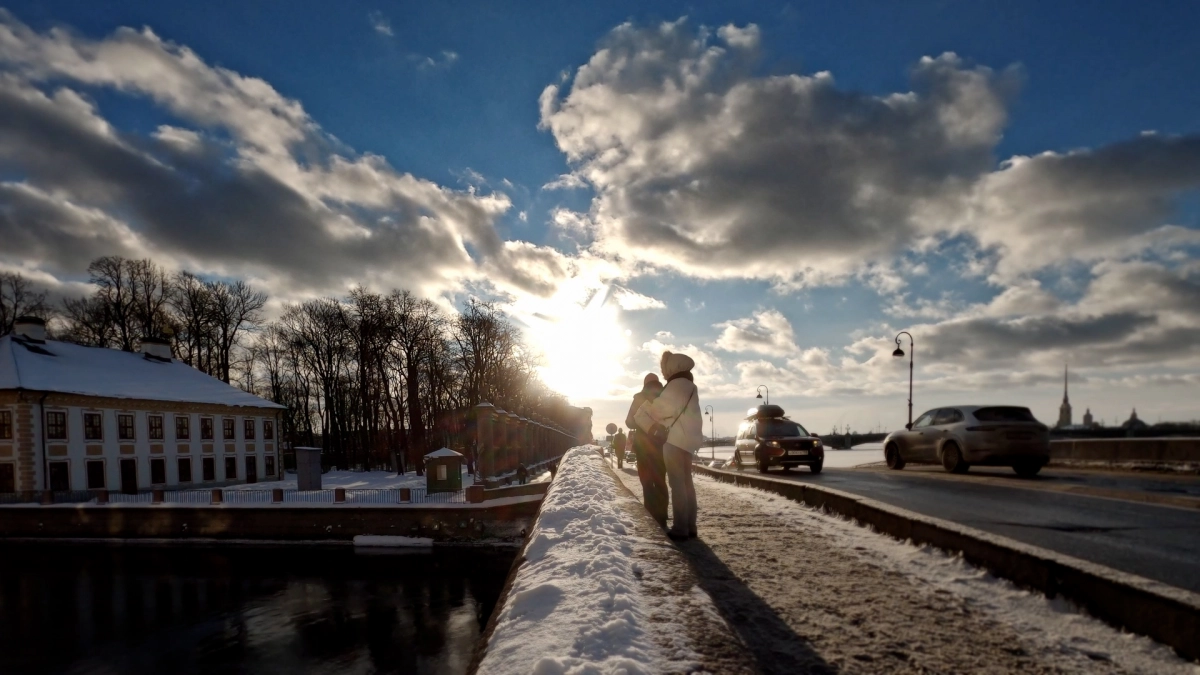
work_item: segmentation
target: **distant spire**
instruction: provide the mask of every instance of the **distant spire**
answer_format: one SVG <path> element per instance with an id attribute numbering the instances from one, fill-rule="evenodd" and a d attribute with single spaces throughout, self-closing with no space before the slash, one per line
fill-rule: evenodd
<path id="1" fill-rule="evenodd" d="M 1064 364 L 1064 395 L 1062 404 L 1060 405 L 1059 418 L 1056 427 L 1063 428 L 1072 426 L 1072 410 L 1068 396 L 1068 373 L 1067 364 Z"/>

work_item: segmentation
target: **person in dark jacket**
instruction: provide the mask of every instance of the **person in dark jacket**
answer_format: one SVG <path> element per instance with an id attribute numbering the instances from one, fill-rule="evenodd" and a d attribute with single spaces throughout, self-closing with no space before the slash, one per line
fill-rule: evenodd
<path id="1" fill-rule="evenodd" d="M 626 419 L 626 424 L 630 430 L 629 438 L 636 457 L 638 475 L 642 486 L 645 507 L 650 514 L 661 526 L 666 527 L 669 500 L 662 443 L 655 440 L 652 435 L 638 428 L 634 416 L 641 406 L 656 399 L 663 389 L 663 385 L 655 373 L 650 373 L 645 377 L 642 390 L 635 395 Z"/>
<path id="2" fill-rule="evenodd" d="M 627 436 L 619 428 L 612 440 L 612 446 L 616 459 L 617 468 L 622 470 L 625 456 Z"/>

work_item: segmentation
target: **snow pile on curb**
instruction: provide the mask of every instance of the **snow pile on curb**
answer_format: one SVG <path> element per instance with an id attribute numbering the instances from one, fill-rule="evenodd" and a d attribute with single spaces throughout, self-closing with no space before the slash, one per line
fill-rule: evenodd
<path id="1" fill-rule="evenodd" d="M 514 580 L 477 672 L 483 674 L 528 673 L 551 675 L 562 673 L 654 673 L 677 669 L 679 654 L 663 655 L 653 632 L 667 627 L 649 622 L 653 603 L 643 592 L 640 581 L 644 571 L 633 555 L 634 545 L 643 540 L 633 534 L 633 521 L 621 508 L 621 502 L 634 501 L 603 467 L 596 446 L 574 447 L 565 455 L 525 549 L 524 562 Z"/>

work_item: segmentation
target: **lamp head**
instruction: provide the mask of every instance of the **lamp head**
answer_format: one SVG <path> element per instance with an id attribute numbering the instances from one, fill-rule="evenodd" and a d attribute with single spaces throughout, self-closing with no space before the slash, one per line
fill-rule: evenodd
<path id="1" fill-rule="evenodd" d="M 892 353 L 893 357 L 901 357 L 905 356 L 905 353 L 901 348 L 897 347 L 897 349 Z"/>
<path id="2" fill-rule="evenodd" d="M 762 399 L 763 397 L 761 393 L 759 393 L 756 395 L 756 399 Z"/>

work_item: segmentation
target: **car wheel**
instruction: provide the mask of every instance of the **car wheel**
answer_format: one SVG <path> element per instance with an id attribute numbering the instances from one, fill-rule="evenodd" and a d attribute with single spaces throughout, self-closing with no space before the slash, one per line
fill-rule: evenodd
<path id="1" fill-rule="evenodd" d="M 900 453 L 898 446 L 894 443 L 890 443 L 885 449 L 885 458 L 887 466 L 893 470 L 900 470 L 904 468 L 906 464 Z"/>
<path id="2" fill-rule="evenodd" d="M 1037 475 L 1040 471 L 1043 465 L 1041 462 L 1034 461 L 1032 462 L 1022 462 L 1014 465 L 1013 468 L 1014 472 L 1019 476 L 1027 478 L 1031 478 Z"/>
<path id="3" fill-rule="evenodd" d="M 942 459 L 942 463 L 945 470 L 952 473 L 965 473 L 969 470 L 969 466 L 963 459 L 959 448 L 956 443 L 950 442 L 943 445 Z"/>
<path id="4" fill-rule="evenodd" d="M 757 468 L 760 473 L 768 473 L 769 469 L 769 465 L 766 459 L 762 459 L 758 461 Z"/>
<path id="5" fill-rule="evenodd" d="M 810 465 L 811 473 L 814 474 L 818 474 L 822 472 L 823 466 L 823 461 Z"/>

